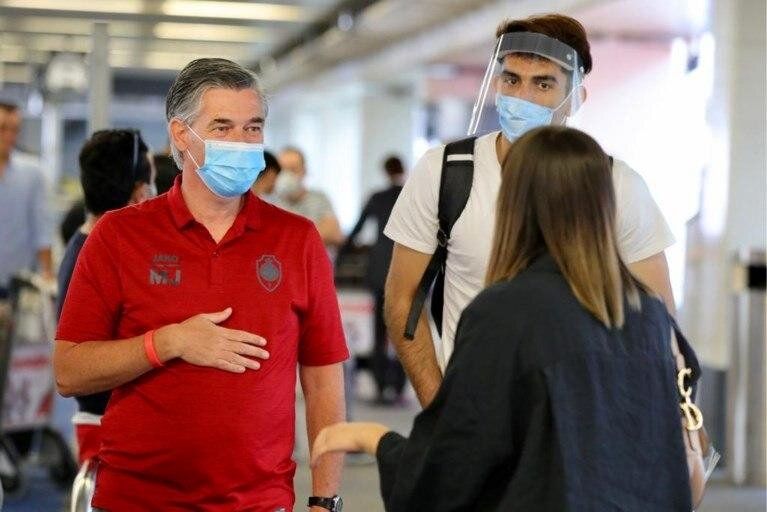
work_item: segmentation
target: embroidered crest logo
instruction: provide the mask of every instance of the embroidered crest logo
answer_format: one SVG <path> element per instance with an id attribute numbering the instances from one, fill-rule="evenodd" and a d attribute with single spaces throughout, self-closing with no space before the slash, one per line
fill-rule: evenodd
<path id="1" fill-rule="evenodd" d="M 256 265 L 257 275 L 260 283 L 268 292 L 272 292 L 279 286 L 282 277 L 281 264 L 275 256 L 271 255 L 262 255 L 257 261 Z"/>
<path id="2" fill-rule="evenodd" d="M 155 254 L 152 260 L 152 263 L 149 269 L 149 285 L 163 285 L 178 286 L 181 284 L 182 276 L 180 263 L 180 259 L 177 255 L 169 254 Z"/>

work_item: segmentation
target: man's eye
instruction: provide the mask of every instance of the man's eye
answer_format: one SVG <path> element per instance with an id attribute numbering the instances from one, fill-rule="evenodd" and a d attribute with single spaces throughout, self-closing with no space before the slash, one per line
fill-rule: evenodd
<path id="1" fill-rule="evenodd" d="M 550 83 L 546 82 L 541 82 L 539 85 L 539 87 L 543 90 L 550 90 L 552 87 Z"/>
<path id="2" fill-rule="evenodd" d="M 256 133 L 260 132 L 262 129 L 262 127 L 260 126 L 250 126 L 246 128 L 246 131 Z"/>

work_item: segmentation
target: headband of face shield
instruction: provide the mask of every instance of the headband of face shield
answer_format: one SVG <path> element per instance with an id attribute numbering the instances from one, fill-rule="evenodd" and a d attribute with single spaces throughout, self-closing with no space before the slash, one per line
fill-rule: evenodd
<path id="1" fill-rule="evenodd" d="M 567 44 L 543 34 L 528 32 L 513 32 L 501 35 L 498 40 L 485 72 L 478 96 L 475 102 L 467 134 L 472 137 L 485 125 L 487 120 L 482 118 L 489 115 L 496 116 L 494 109 L 488 108 L 497 103 L 496 92 L 500 95 L 507 91 L 502 91 L 502 75 L 504 71 L 513 72 L 506 57 L 512 54 L 524 54 L 541 57 L 556 64 L 558 69 L 556 89 L 560 92 L 555 103 L 541 106 L 553 110 L 553 119 L 558 120 L 574 114 L 580 106 L 581 100 L 580 88 L 583 80 L 583 68 L 577 52 Z M 522 98 L 536 104 L 535 98 Z M 564 83 L 558 83 L 564 74 Z"/>

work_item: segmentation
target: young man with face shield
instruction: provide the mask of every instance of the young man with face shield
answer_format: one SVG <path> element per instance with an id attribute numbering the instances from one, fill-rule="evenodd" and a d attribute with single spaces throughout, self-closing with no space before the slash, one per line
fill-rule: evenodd
<path id="1" fill-rule="evenodd" d="M 442 373 L 453 350 L 453 338 L 460 313 L 483 287 L 495 221 L 495 206 L 501 178 L 501 165 L 515 139 L 535 127 L 551 124 L 564 124 L 587 97 L 583 79 L 593 66 L 585 29 L 577 20 L 563 15 L 550 14 L 503 22 L 497 31 L 497 43 L 485 74 L 469 128 L 469 135 L 474 135 L 482 122 L 483 105 L 494 95 L 497 115 L 502 129 L 467 141 L 471 145 L 466 154 L 451 154 L 445 159 L 445 146 L 429 150 L 416 165 L 398 200 L 384 233 L 396 243 L 386 286 L 386 323 L 400 358 L 423 406 L 430 403 L 442 379 Z M 673 300 L 664 250 L 674 243 L 673 236 L 641 177 L 623 162 L 615 158 L 612 171 L 618 207 L 617 234 L 622 256 L 635 276 L 663 297 L 669 310 L 673 310 Z M 439 218 L 441 210 L 440 185 L 444 166 L 460 160 L 473 168 L 468 199 L 450 232 L 444 233 Z M 434 335 L 421 300 L 428 290 L 424 273 L 438 266 L 430 263 L 437 251 L 445 251 L 443 304 L 440 337 Z"/>
<path id="2" fill-rule="evenodd" d="M 102 437 L 93 507 L 105 510 L 219 511 L 242 510 L 269 512 L 294 510 L 293 477 L 296 465 L 291 459 L 294 442 L 296 365 L 306 399 L 308 435 L 311 442 L 321 427 L 344 419 L 342 362 L 348 357 L 328 257 L 312 222 L 261 201 L 249 189 L 265 165 L 262 145 L 267 106 L 255 75 L 226 59 L 197 59 L 183 68 L 167 95 L 166 112 L 173 156 L 182 172 L 168 193 L 135 206 L 105 213 L 93 229 L 80 253 L 61 315 L 54 358 L 58 390 L 69 397 L 113 389 L 101 423 Z M 314 495 L 309 502 L 311 512 L 340 510 L 337 491 L 342 462 L 338 456 L 312 471 Z"/>

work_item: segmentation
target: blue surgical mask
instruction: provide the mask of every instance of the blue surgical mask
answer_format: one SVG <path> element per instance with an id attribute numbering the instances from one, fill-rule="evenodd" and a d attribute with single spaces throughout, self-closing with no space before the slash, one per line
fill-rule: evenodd
<path id="1" fill-rule="evenodd" d="M 262 144 L 211 140 L 203 140 L 190 126 L 189 130 L 205 144 L 205 158 L 202 166 L 199 165 L 192 155 L 188 152 L 192 160 L 198 168 L 197 173 L 208 188 L 216 195 L 227 198 L 240 196 L 249 190 L 260 172 L 265 169 L 264 149 Z"/>
<path id="2" fill-rule="evenodd" d="M 507 140 L 512 142 L 528 131 L 538 127 L 550 125 L 553 118 L 554 110 L 516 97 L 496 94 L 496 106 L 502 131 Z"/>

